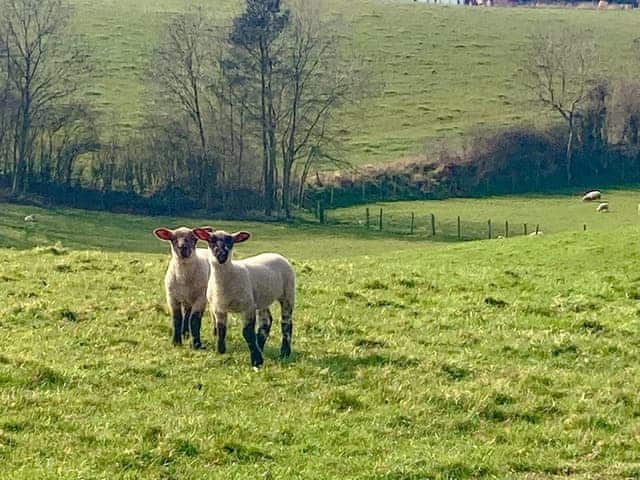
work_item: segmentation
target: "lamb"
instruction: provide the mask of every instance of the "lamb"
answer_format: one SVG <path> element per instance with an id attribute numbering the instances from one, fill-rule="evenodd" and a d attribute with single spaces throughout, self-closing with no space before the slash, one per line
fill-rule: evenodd
<path id="1" fill-rule="evenodd" d="M 29 223 L 37 221 L 36 220 L 36 218 L 34 214 L 32 214 L 24 217 L 24 221 Z"/>
<path id="2" fill-rule="evenodd" d="M 601 199 L 602 195 L 600 191 L 596 190 L 588 192 L 582 197 L 583 202 L 584 201 L 592 201 Z"/>
<path id="3" fill-rule="evenodd" d="M 295 299 L 295 272 L 286 258 L 274 253 L 267 253 L 236 261 L 231 260 L 233 245 L 247 241 L 251 233 L 241 231 L 232 234 L 222 231 L 211 232 L 211 228 L 196 228 L 193 233 L 200 239 L 207 242 L 210 250 L 211 273 L 207 293 L 212 320 L 215 320 L 214 333 L 217 337 L 217 352 L 225 353 L 226 322 L 228 313 L 239 313 L 243 315 L 243 336 L 249 348 L 251 364 L 256 369 L 263 364 L 263 350 L 271 329 L 272 317 L 269 309 L 270 305 L 276 301 L 280 302 L 282 315 L 281 321 L 282 341 L 280 351 L 281 359 L 290 356 L 293 325 L 292 318 Z M 256 310 L 258 321 L 258 331 L 256 337 Z"/>
<path id="4" fill-rule="evenodd" d="M 606 203 L 600 203 L 597 208 L 596 211 L 598 212 L 605 213 L 609 211 L 609 204 L 605 202 Z"/>
<path id="5" fill-rule="evenodd" d="M 191 333 L 192 339 L 192 348 L 197 349 L 202 348 L 200 333 L 202 315 L 206 306 L 206 291 L 210 273 L 209 260 L 209 252 L 205 249 L 196 249 L 197 237 L 191 229 L 185 227 L 181 227 L 175 230 L 164 228 L 156 228 L 153 233 L 159 240 L 171 242 L 171 259 L 164 280 L 166 296 L 173 321 L 173 345 L 182 345 L 182 337 Z"/>

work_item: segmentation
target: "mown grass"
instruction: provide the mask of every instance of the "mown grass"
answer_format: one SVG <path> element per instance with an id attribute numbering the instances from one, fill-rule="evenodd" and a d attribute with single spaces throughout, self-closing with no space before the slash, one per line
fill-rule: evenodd
<path id="1" fill-rule="evenodd" d="M 62 211 L 40 221 L 51 230 L 56 224 L 75 227 L 59 247 L 0 249 L 0 457 L 3 478 L 351 478 L 366 479 L 551 478 L 637 478 L 640 474 L 640 282 L 637 226 L 607 231 L 432 246 L 383 238 L 332 235 L 332 253 L 303 228 L 250 225 L 268 248 L 286 252 L 295 264 L 299 283 L 292 359 L 282 364 L 277 358 L 278 328 L 267 345 L 265 368 L 252 372 L 237 321 L 229 331 L 229 354 L 173 348 L 160 280 L 168 257 L 154 247 L 136 248 L 123 241 L 122 249 L 108 233 L 120 228 L 141 243 L 155 244 L 148 234 L 149 219 Z M 2 235 L 15 230 L 7 216 L 30 213 L 30 208 L 1 205 Z M 298 234 L 309 238 L 305 245 L 296 244 Z M 212 338 L 207 331 L 203 337 L 210 348 Z M 106 251 L 87 250 L 105 245 Z"/>
<path id="2" fill-rule="evenodd" d="M 493 128 L 524 121 L 543 122 L 548 120 L 539 108 L 530 103 L 530 94 L 522 84 L 521 69 L 525 62 L 531 34 L 543 28 L 576 28 L 593 32 L 600 56 L 599 70 L 613 76 L 622 74 L 637 75 L 639 67 L 631 40 L 636 36 L 638 13 L 630 11 L 590 11 L 570 9 L 443 8 L 405 1 L 360 0 L 327 0 L 327 14 L 342 17 L 345 25 L 344 39 L 353 44 L 358 55 L 371 70 L 371 76 L 384 85 L 379 93 L 358 105 L 346 106 L 340 117 L 343 123 L 340 135 L 348 147 L 347 159 L 355 163 L 376 163 L 423 151 L 425 142 L 432 150 L 434 139 L 444 139 L 454 145 L 466 134 L 478 128 Z M 202 5 L 222 23 L 243 6 L 240 0 L 193 1 L 186 3 L 180 0 L 111 0 L 105 1 L 71 0 L 76 7 L 74 28 L 86 38 L 93 50 L 96 70 L 86 95 L 99 108 L 104 137 L 129 135 L 141 122 L 151 99 L 145 94 L 143 74 L 163 23 L 192 4 Z"/>
<path id="3" fill-rule="evenodd" d="M 488 238 L 488 220 L 492 220 L 492 237 L 505 236 L 505 222 L 509 223 L 510 236 L 523 235 L 525 222 L 529 234 L 538 226 L 544 234 L 573 231 L 594 230 L 612 231 L 623 226 L 640 225 L 640 190 L 629 189 L 623 190 L 605 190 L 601 201 L 609 203 L 610 213 L 599 213 L 595 210 L 600 202 L 581 202 L 581 194 L 565 195 L 537 195 L 507 196 L 476 199 L 451 199 L 440 201 L 383 202 L 331 210 L 327 214 L 330 222 L 343 225 L 356 226 L 361 230 L 366 230 L 366 208 L 370 210 L 370 224 L 369 233 L 377 231 L 379 223 L 379 210 L 383 209 L 383 234 L 399 234 L 409 238 L 427 238 L 439 241 L 457 241 L 457 216 L 461 217 L 462 237 L 464 241 Z M 431 237 L 431 213 L 436 217 L 436 237 Z M 415 216 L 415 231 L 413 237 L 409 236 L 412 211 Z"/>

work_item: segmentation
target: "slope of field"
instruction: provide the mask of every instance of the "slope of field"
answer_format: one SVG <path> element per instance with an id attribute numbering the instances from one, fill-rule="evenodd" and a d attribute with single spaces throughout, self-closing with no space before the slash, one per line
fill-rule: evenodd
<path id="1" fill-rule="evenodd" d="M 299 284 L 292 359 L 284 364 L 277 360 L 278 327 L 267 344 L 265 368 L 253 373 L 237 320 L 231 324 L 227 355 L 172 347 L 160 280 L 168 257 L 148 234 L 150 219 L 40 211 L 39 242 L 61 240 L 74 248 L 0 249 L 0 458 L 3 479 L 150 478 L 452 479 L 473 478 L 637 478 L 640 474 L 640 289 L 638 227 L 451 245 L 432 245 L 338 235 L 316 241 L 298 227 L 250 226 L 258 237 L 271 238 L 259 247 L 285 251 L 295 263 Z M 31 208 L 2 205 L 0 237 L 24 248 L 32 237 L 14 222 Z M 82 245 L 108 247 L 108 251 L 87 251 Z M 118 245 L 117 236 L 137 239 Z M 210 348 L 213 339 L 205 329 L 204 340 Z"/>
<path id="2" fill-rule="evenodd" d="M 511 235 L 522 234 L 526 223 L 530 233 L 538 226 L 545 234 L 569 231 L 582 231 L 586 226 L 587 230 L 600 230 L 611 231 L 622 226 L 640 225 L 640 190 L 622 190 L 605 190 L 601 201 L 609 203 L 610 209 L 609 213 L 599 213 L 595 210 L 600 202 L 581 202 L 581 196 L 557 195 L 508 196 L 476 199 L 451 199 L 440 201 L 421 201 L 385 202 L 332 210 L 327 214 L 331 222 L 344 225 L 357 226 L 362 230 L 366 221 L 366 208 L 370 210 L 370 231 L 377 231 L 379 210 L 383 209 L 383 233 L 409 235 L 412 212 L 415 217 L 415 238 L 423 238 L 431 232 L 431 213 L 436 217 L 436 240 L 444 241 L 457 239 L 457 216 L 461 218 L 463 239 L 475 239 L 488 238 L 488 220 L 492 221 L 492 236 L 505 235 L 505 222 L 509 223 Z"/>
<path id="3" fill-rule="evenodd" d="M 579 28 L 593 32 L 600 54 L 600 69 L 611 74 L 637 73 L 638 67 L 632 41 L 637 32 L 638 14 L 632 11 L 590 11 L 570 9 L 443 8 L 402 1 L 362 0 L 327 0 L 328 14 L 341 16 L 346 26 L 345 37 L 354 44 L 359 56 L 372 68 L 373 76 L 385 82 L 380 95 L 344 109 L 342 135 L 348 147 L 349 159 L 356 163 L 373 163 L 397 158 L 411 152 L 422 151 L 424 139 L 447 139 L 455 144 L 463 134 L 478 126 L 491 128 L 521 121 L 546 121 L 540 110 L 529 103 L 529 96 L 522 85 L 520 67 L 524 64 L 530 34 L 542 28 Z M 104 137 L 129 133 L 140 123 L 148 101 L 141 76 L 150 59 L 160 26 L 173 15 L 186 9 L 188 4 L 202 5 L 222 22 L 243 6 L 239 0 L 225 0 L 185 2 L 181 0 L 110 0 L 103 2 L 88 0 L 72 0 L 76 8 L 75 27 L 92 45 L 96 66 L 95 80 L 86 92 L 103 114 L 101 121 Z"/>

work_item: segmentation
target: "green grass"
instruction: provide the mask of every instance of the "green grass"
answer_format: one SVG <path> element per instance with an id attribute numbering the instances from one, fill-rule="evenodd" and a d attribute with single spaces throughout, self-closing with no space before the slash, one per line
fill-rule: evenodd
<path id="1" fill-rule="evenodd" d="M 377 231 L 379 210 L 383 208 L 383 233 L 404 235 L 410 239 L 411 212 L 415 214 L 416 229 L 413 238 L 431 238 L 431 213 L 436 217 L 436 240 L 449 241 L 457 239 L 457 216 L 461 217 L 463 239 L 470 240 L 488 238 L 488 220 L 492 220 L 492 234 L 494 238 L 499 235 L 505 236 L 505 222 L 509 222 L 510 235 L 523 235 L 525 222 L 529 233 L 535 230 L 537 224 L 545 234 L 569 231 L 583 231 L 585 224 L 588 230 L 599 230 L 610 231 L 622 226 L 640 225 L 640 190 L 604 190 L 602 201 L 610 204 L 610 213 L 597 213 L 596 208 L 600 202 L 581 202 L 581 195 L 542 195 L 494 197 L 478 199 L 452 199 L 436 201 L 383 202 L 328 211 L 330 222 L 366 229 L 366 207 L 370 210 L 370 231 Z"/>
<path id="2" fill-rule="evenodd" d="M 348 29 L 345 35 L 384 86 L 379 95 L 344 109 L 340 117 L 343 121 L 341 137 L 346 143 L 348 160 L 357 163 L 373 163 L 390 160 L 423 150 L 425 142 L 431 149 L 435 139 L 443 139 L 456 146 L 464 135 L 479 128 L 493 128 L 524 121 L 545 121 L 545 115 L 529 101 L 531 96 L 522 85 L 521 68 L 525 60 L 531 33 L 543 28 L 578 28 L 593 31 L 600 55 L 599 69 L 612 75 L 638 75 L 638 66 L 631 39 L 636 37 L 639 13 L 630 11 L 593 11 L 562 9 L 498 8 L 443 8 L 403 1 L 361 0 L 328 0 L 328 13 L 342 16 Z M 148 103 L 141 75 L 148 64 L 161 26 L 172 15 L 185 9 L 187 5 L 181 0 L 110 0 L 103 2 L 71 0 L 76 7 L 75 29 L 85 37 L 93 49 L 96 66 L 94 80 L 87 93 L 102 113 L 101 123 L 105 137 L 130 133 L 141 122 Z M 221 22 L 242 8 L 240 0 L 217 0 L 210 2 L 199 0 L 191 3 L 204 5 Z"/>
<path id="3" fill-rule="evenodd" d="M 149 229 L 159 223 L 192 224 L 194 220 L 156 219 L 64 210 L 35 210 L 39 221 L 26 233 L 20 218 L 35 209 L 2 204 L 0 210 L 0 398 L 0 458 L 3 479 L 52 478 L 281 478 L 322 479 L 605 478 L 639 478 L 640 472 L 640 281 L 637 225 L 529 238 L 442 245 L 345 232 L 334 226 L 323 234 L 306 225 L 235 224 L 253 230 L 256 240 L 237 249 L 240 254 L 269 249 L 285 252 L 293 261 L 299 278 L 292 359 L 282 364 L 277 358 L 278 328 L 267 343 L 265 368 L 253 373 L 237 320 L 230 327 L 227 355 L 172 347 L 161 282 L 168 253 L 150 236 Z M 62 241 L 62 246 L 28 248 Z M 212 339 L 206 330 L 203 338 L 210 348 Z"/>

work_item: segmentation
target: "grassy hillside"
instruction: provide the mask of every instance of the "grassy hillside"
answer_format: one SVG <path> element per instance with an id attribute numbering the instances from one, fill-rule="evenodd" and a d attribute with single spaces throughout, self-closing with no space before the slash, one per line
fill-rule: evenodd
<path id="1" fill-rule="evenodd" d="M 284 364 L 277 361 L 278 328 L 267 345 L 265 368 L 252 372 L 237 320 L 230 329 L 228 355 L 172 347 L 160 280 L 168 257 L 148 233 L 157 220 L 66 211 L 37 211 L 37 243 L 61 240 L 70 247 L 23 249 L 34 239 L 17 220 L 34 209 L 2 205 L 0 239 L 20 249 L 0 248 L 0 457 L 3 478 L 303 478 L 414 479 L 503 478 L 637 478 L 640 474 L 640 345 L 638 251 L 634 246 L 640 227 L 627 227 L 605 232 L 570 233 L 541 237 L 434 246 L 365 236 L 313 235 L 306 228 L 250 225 L 258 240 L 238 253 L 274 248 L 287 253 L 295 263 L 299 283 L 293 358 Z M 212 338 L 206 331 L 203 339 L 210 347 Z M 192 220 L 156 219 L 191 224 Z"/>
<path id="2" fill-rule="evenodd" d="M 350 160 L 359 163 L 373 163 L 397 158 L 411 152 L 422 151 L 424 139 L 444 138 L 455 143 L 461 135 L 478 126 L 495 127 L 523 120 L 541 121 L 540 111 L 528 103 L 528 94 L 521 85 L 519 68 L 524 62 L 529 34 L 544 27 L 591 29 L 597 41 L 601 58 L 601 70 L 614 74 L 638 71 L 631 41 L 636 35 L 639 13 L 628 11 L 594 11 L 553 9 L 443 8 L 403 1 L 363 0 L 327 0 L 327 11 L 343 18 L 348 29 L 345 36 L 354 43 L 358 51 L 385 85 L 379 97 L 366 99 L 361 105 L 345 109 L 343 113 L 343 136 L 349 148 Z M 103 2 L 72 0 L 76 7 L 75 26 L 87 39 L 94 49 L 97 66 L 94 82 L 86 93 L 96 102 L 103 114 L 102 124 L 105 136 L 127 133 L 141 121 L 146 102 L 141 74 L 147 64 L 160 27 L 170 16 L 185 9 L 191 3 L 203 5 L 222 21 L 241 8 L 240 0 L 225 0 L 185 2 L 181 0 L 110 0 Z"/>

